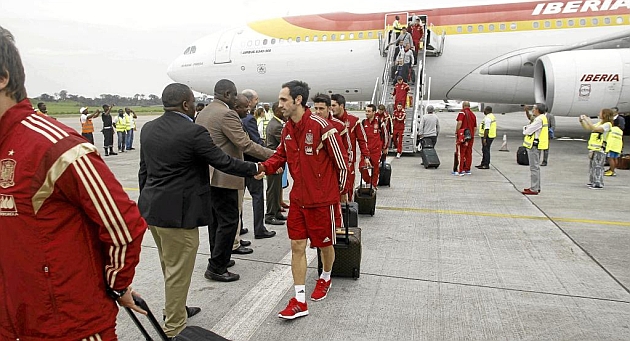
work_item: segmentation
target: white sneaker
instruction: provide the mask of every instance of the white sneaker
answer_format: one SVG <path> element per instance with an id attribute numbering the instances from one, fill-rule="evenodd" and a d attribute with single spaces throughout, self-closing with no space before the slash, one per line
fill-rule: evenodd
<path id="1" fill-rule="evenodd" d="M 401 153 L 397 153 L 396 157 L 398 160 L 401 156 Z"/>

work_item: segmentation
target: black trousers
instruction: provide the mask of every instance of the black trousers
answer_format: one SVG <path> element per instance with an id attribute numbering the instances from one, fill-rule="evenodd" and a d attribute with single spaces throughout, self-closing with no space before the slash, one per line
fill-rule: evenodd
<path id="1" fill-rule="evenodd" d="M 113 140 L 114 132 L 112 128 L 111 127 L 108 129 L 103 129 L 104 141 L 104 145 L 105 149 L 112 148 L 113 146 Z"/>
<path id="2" fill-rule="evenodd" d="M 93 133 L 82 133 L 82 135 L 86 140 L 92 144 L 94 144 L 94 140 Z"/>
<path id="3" fill-rule="evenodd" d="M 209 261 L 208 270 L 218 274 L 222 274 L 226 272 L 228 263 L 231 258 L 232 246 L 237 233 L 237 229 L 240 219 L 239 215 L 238 196 L 238 190 L 222 188 L 211 186 L 211 202 L 210 223 L 208 227 L 211 256 L 208 260 Z"/>
<path id="4" fill-rule="evenodd" d="M 494 139 L 492 138 L 488 138 L 487 137 L 485 146 L 482 145 L 482 160 L 481 165 L 484 166 L 488 166 L 489 168 L 490 162 L 490 150 Z M 484 138 L 482 138 L 483 142 Z"/>
<path id="5" fill-rule="evenodd" d="M 257 180 L 252 177 L 245 177 L 245 183 L 246 187 L 252 197 L 253 218 L 254 228 L 254 235 L 263 235 L 267 230 L 264 224 L 265 207 L 264 198 L 264 184 L 263 180 Z"/>
<path id="6" fill-rule="evenodd" d="M 275 218 L 281 214 L 281 202 L 280 204 L 283 189 L 282 186 L 282 174 L 274 174 L 266 176 L 267 180 L 266 200 L 267 211 L 266 209 L 265 219 L 270 219 Z"/>

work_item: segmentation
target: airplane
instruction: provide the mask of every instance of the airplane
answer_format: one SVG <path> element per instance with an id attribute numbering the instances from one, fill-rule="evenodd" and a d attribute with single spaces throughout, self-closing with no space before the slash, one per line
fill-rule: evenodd
<path id="1" fill-rule="evenodd" d="M 432 99 L 451 99 L 503 104 L 545 103 L 555 116 L 578 116 L 584 113 L 596 113 L 603 108 L 617 106 L 621 112 L 630 112 L 630 0 L 574 1 L 530 1 L 514 3 L 492 0 L 492 4 L 455 7 L 430 8 L 370 14 L 335 13 L 285 17 L 259 21 L 206 36 L 191 44 L 168 68 L 167 74 L 175 81 L 187 84 L 196 91 L 211 94 L 217 81 L 223 78 L 231 79 L 240 88 L 255 88 L 263 101 L 275 101 L 281 84 L 292 79 L 307 81 L 312 92 L 341 93 L 350 101 L 371 101 L 387 70 L 385 54 L 390 24 L 396 15 L 406 18 L 415 12 L 426 23 L 423 73 L 424 95 L 429 89 Z"/>

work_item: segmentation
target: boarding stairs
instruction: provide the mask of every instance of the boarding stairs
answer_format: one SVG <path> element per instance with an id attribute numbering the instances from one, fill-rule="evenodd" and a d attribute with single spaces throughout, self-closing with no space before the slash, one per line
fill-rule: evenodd
<path id="1" fill-rule="evenodd" d="M 423 114 L 430 95 L 430 79 L 426 80 L 425 67 L 427 57 L 438 57 L 442 54 L 444 47 L 445 33 L 438 34 L 432 26 L 428 27 L 424 24 L 424 47 L 418 51 L 418 63 L 409 71 L 414 73 L 412 79 L 416 81 L 410 86 L 411 105 L 407 106 L 405 128 L 403 138 L 403 153 L 415 153 L 417 144 L 418 124 Z M 395 110 L 392 96 L 395 77 L 395 45 L 389 45 L 393 38 L 392 32 L 387 23 L 392 22 L 393 18 L 397 15 L 406 21 L 410 14 L 404 11 L 399 13 L 390 13 L 385 16 L 385 28 L 380 35 L 379 46 L 380 52 L 384 59 L 384 69 L 381 77 L 377 78 L 371 103 L 384 104 L 390 114 Z M 421 22 L 427 23 L 427 16 L 420 15 Z M 392 143 L 388 152 L 397 152 Z"/>

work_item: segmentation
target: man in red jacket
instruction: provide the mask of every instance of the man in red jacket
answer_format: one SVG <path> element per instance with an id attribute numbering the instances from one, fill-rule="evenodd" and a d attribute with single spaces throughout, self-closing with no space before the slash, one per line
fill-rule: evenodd
<path id="1" fill-rule="evenodd" d="M 396 158 L 400 158 L 402 151 L 402 145 L 405 126 L 406 117 L 406 113 L 402 104 L 397 102 L 396 109 L 393 114 L 393 139 L 397 149 L 397 153 Z"/>
<path id="2" fill-rule="evenodd" d="M 144 312 L 133 304 L 130 286 L 139 260 L 142 238 L 147 227 L 134 202 L 130 200 L 120 184 L 99 155 L 97 149 L 72 129 L 54 120 L 34 113 L 24 87 L 24 71 L 12 34 L 0 26 L 0 149 L 0 340 L 116 340 L 115 326 L 118 309 L 116 303 Z"/>
<path id="3" fill-rule="evenodd" d="M 339 94 L 333 94 L 331 97 L 331 106 L 334 117 L 345 123 L 350 139 L 349 156 L 348 179 L 347 186 L 348 200 L 352 202 L 354 188 L 356 163 L 357 159 L 357 142 L 358 144 L 358 149 L 361 153 L 361 157 L 365 162 L 366 166 L 370 167 L 369 153 L 366 134 L 357 116 L 349 115 L 345 109 L 345 97 Z"/>
<path id="4" fill-rule="evenodd" d="M 360 165 L 363 181 L 367 183 L 371 182 L 373 187 L 376 188 L 378 184 L 381 155 L 387 153 L 387 148 L 386 143 L 389 139 L 386 126 L 386 123 L 381 121 L 375 117 L 376 111 L 376 106 L 370 103 L 366 108 L 366 119 L 362 120 L 362 125 L 367 136 L 368 146 L 370 154 L 370 160 L 373 167 L 372 175 L 371 178 L 368 169 Z"/>
<path id="5" fill-rule="evenodd" d="M 395 84 L 393 94 L 394 99 L 394 103 L 399 104 L 397 103 L 401 103 L 403 107 L 403 109 L 406 108 L 407 102 L 408 92 L 409 94 L 410 89 L 409 85 L 405 82 L 402 76 L 398 76 L 396 86 Z"/>
<path id="6" fill-rule="evenodd" d="M 287 222 L 288 235 L 291 240 L 292 258 L 291 264 L 296 296 L 290 300 L 286 308 L 278 314 L 280 318 L 293 319 L 308 315 L 305 293 L 305 283 L 307 266 L 306 255 L 307 239 L 310 239 L 311 246 L 320 248 L 323 265 L 323 271 L 311 296 L 311 300 L 318 301 L 325 298 L 331 283 L 330 275 L 334 261 L 335 222 L 340 193 L 344 191 L 346 180 L 348 159 L 342 150 L 341 138 L 335 128 L 324 119 L 312 113 L 306 106 L 309 93 L 308 85 L 300 81 L 291 81 L 283 85 L 279 95 L 279 107 L 289 119 L 282 133 L 281 143 L 271 157 L 263 163 L 267 174 L 273 174 L 287 162 L 294 182 L 290 195 L 291 207 Z"/>
<path id="7" fill-rule="evenodd" d="M 456 147 L 458 151 L 459 168 L 458 171 L 452 174 L 462 176 L 467 175 L 471 175 L 472 153 L 476 126 L 477 126 L 475 114 L 470 109 L 470 104 L 467 100 L 462 103 L 462 111 L 458 114 L 455 135 L 463 137 L 456 139 Z M 471 134 L 467 135 L 467 130 Z"/>

